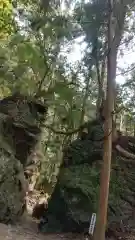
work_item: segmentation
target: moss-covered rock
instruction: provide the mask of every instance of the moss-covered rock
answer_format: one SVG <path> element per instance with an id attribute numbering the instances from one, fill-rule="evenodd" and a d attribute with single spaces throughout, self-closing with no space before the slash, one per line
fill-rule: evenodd
<path id="1" fill-rule="evenodd" d="M 90 218 L 93 212 L 97 212 L 98 201 L 99 197 L 100 171 L 102 163 L 103 151 L 103 130 L 102 125 L 97 120 L 96 124 L 87 123 L 89 124 L 87 134 L 82 140 L 81 138 L 76 140 L 65 150 L 62 164 L 58 178 L 58 181 L 48 205 L 48 211 L 45 213 L 48 218 L 48 223 L 43 226 L 44 231 L 58 231 L 57 225 L 61 231 L 83 231 L 88 230 Z M 129 219 L 133 219 L 133 209 L 135 205 L 135 190 L 134 186 L 135 180 L 135 164 L 130 164 L 130 158 L 129 160 L 121 156 L 113 149 L 112 160 L 112 165 L 110 189 L 108 216 L 108 225 L 111 229 L 112 222 L 116 222 L 120 223 L 121 220 L 128 223 Z"/>
<path id="2" fill-rule="evenodd" d="M 39 123 L 43 120 L 44 113 L 46 113 L 46 109 L 47 108 L 36 102 L 18 94 L 16 94 L 0 101 L 0 222 L 4 222 L 4 223 L 16 221 L 22 214 L 25 208 L 25 197 L 27 189 L 27 183 L 24 174 L 24 169 L 29 163 L 29 157 L 31 153 L 40 139 L 40 134 L 41 132 Z"/>
<path id="3" fill-rule="evenodd" d="M 19 173 L 23 174 L 23 167 L 19 161 L 17 161 L 13 155 L 9 153 L 2 149 L 0 149 L 0 222 L 9 223 L 7 222 L 12 222 L 17 220 L 17 218 L 21 216 L 23 212 L 23 208 L 25 204 L 25 196 L 26 192 L 24 190 L 21 185 L 20 179 L 18 178 L 19 174 Z"/>

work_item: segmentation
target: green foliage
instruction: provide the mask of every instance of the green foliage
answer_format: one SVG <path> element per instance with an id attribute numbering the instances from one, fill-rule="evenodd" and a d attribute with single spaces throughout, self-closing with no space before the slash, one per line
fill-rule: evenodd
<path id="1" fill-rule="evenodd" d="M 0 40 L 5 38 L 9 35 L 10 35 L 13 29 L 12 20 L 13 9 L 12 4 L 10 0 L 1 0 L 0 3 Z"/>

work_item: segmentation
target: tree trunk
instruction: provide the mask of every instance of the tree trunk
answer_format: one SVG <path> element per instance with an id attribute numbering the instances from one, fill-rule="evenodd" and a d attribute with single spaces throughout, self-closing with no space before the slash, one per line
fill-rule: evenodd
<path id="1" fill-rule="evenodd" d="M 120 116 L 120 127 L 119 128 L 122 133 L 124 129 L 123 122 L 124 124 L 123 120 L 124 116 L 124 112 L 122 112 Z"/>
<path id="2" fill-rule="evenodd" d="M 90 78 L 90 77 L 89 75 L 87 79 L 86 80 L 86 84 L 85 88 L 84 92 L 85 90 L 82 104 L 82 108 L 80 120 L 80 125 L 82 125 L 84 121 L 85 112 L 86 104 L 87 98 L 88 100 L 89 92 Z"/>
<path id="3" fill-rule="evenodd" d="M 114 108 L 115 90 L 116 67 L 117 50 L 120 42 L 122 30 L 123 28 L 124 19 L 122 17 L 120 25 L 118 26 L 120 27 L 119 32 L 117 31 L 116 20 L 114 24 L 114 8 L 116 11 L 116 4 L 114 7 L 114 1 L 112 0 L 108 0 L 109 15 L 108 18 L 109 18 L 108 25 L 108 46 L 107 67 L 107 85 L 106 104 L 107 110 L 106 108 L 105 117 L 104 132 L 105 136 L 104 145 L 103 166 L 101 173 L 101 180 L 100 193 L 99 208 L 98 213 L 97 224 L 94 239 L 97 240 L 105 240 L 105 233 L 107 218 L 108 197 L 109 193 L 109 188 L 110 176 L 111 166 L 112 144 L 112 122 L 113 118 L 112 113 Z M 125 17 L 125 14 L 122 16 Z"/>
<path id="4" fill-rule="evenodd" d="M 104 85 L 104 81 L 105 69 L 106 65 L 105 62 L 106 64 L 106 59 L 104 59 L 102 63 L 101 70 L 101 75 L 100 73 L 97 69 L 98 84 L 98 96 L 96 104 L 96 115 L 98 118 L 99 114 L 99 110 L 105 97 L 104 95 L 104 91 L 103 87 Z"/>

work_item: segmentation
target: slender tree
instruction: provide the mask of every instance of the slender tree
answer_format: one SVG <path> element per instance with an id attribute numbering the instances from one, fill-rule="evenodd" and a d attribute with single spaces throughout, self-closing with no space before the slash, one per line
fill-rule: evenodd
<path id="1" fill-rule="evenodd" d="M 111 166 L 112 146 L 113 116 L 114 105 L 115 95 L 115 89 L 116 67 L 116 63 L 118 46 L 119 46 L 122 34 L 124 22 L 126 11 L 122 2 L 123 1 L 118 1 L 108 0 L 108 43 L 107 66 L 107 76 L 106 109 L 105 114 L 104 135 L 105 135 L 104 142 L 103 169 L 102 167 L 101 176 L 100 196 L 99 205 L 99 209 L 96 229 L 95 236 L 95 240 L 104 240 L 105 238 L 105 233 L 107 218 L 108 197 L 109 193 L 109 188 L 110 176 Z M 122 8 L 119 7 L 121 6 Z M 122 12 L 120 11 L 123 10 Z"/>

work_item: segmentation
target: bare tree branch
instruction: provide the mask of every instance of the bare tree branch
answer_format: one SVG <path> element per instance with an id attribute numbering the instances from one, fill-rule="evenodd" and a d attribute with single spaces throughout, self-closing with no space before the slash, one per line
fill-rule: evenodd
<path id="1" fill-rule="evenodd" d="M 56 134 L 67 135 L 71 135 L 76 133 L 84 126 L 82 125 L 77 128 L 73 130 L 69 131 L 66 132 L 61 130 L 57 130 L 50 125 L 44 124 L 41 125 L 41 126 L 51 130 L 52 132 Z"/>
<path id="2" fill-rule="evenodd" d="M 116 75 L 117 76 L 126 74 L 134 70 L 135 70 L 135 66 L 131 67 L 133 68 L 128 69 L 125 71 L 123 71 L 123 72 Z"/>

